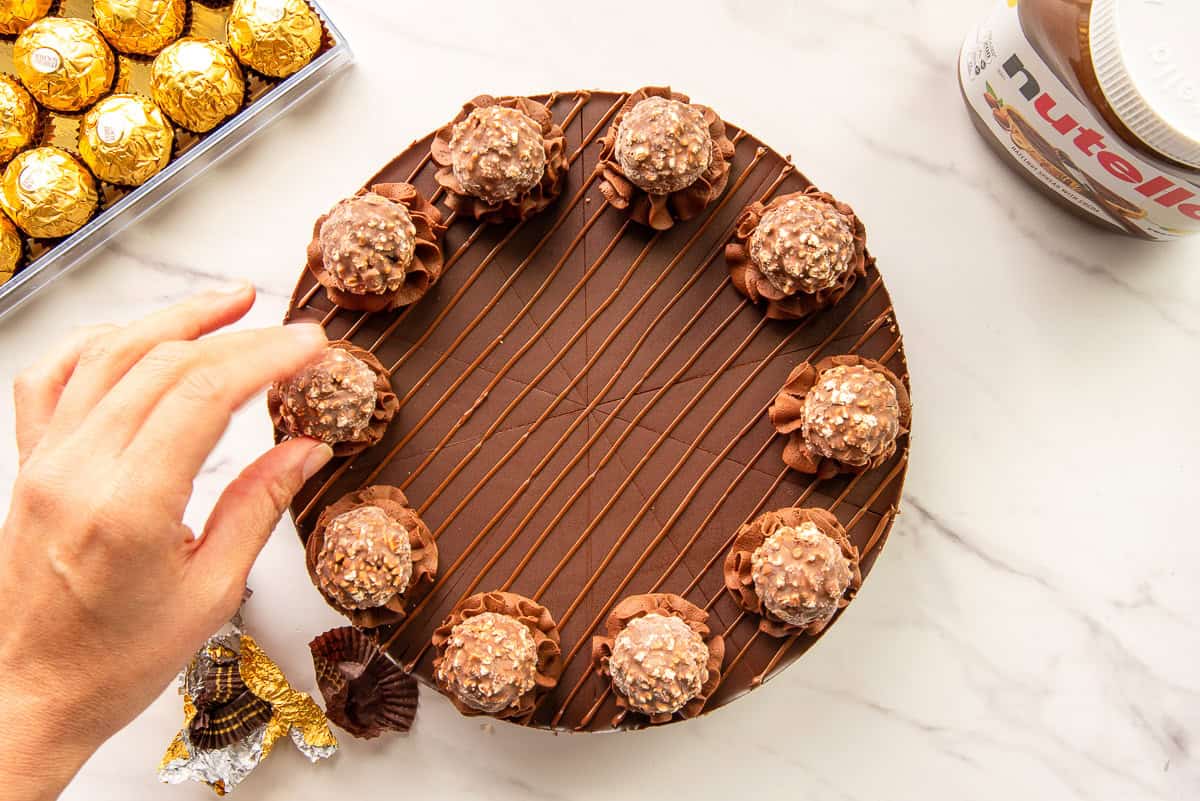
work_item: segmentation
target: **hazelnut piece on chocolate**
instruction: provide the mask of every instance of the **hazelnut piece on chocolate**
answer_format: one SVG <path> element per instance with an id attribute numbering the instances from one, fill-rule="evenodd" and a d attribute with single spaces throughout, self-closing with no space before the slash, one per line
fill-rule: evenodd
<path id="1" fill-rule="evenodd" d="M 321 226 L 319 236 L 324 265 L 334 286 L 343 291 L 358 294 L 379 294 L 397 291 L 405 283 L 408 268 L 412 262 L 416 244 L 416 228 L 405 206 L 372 192 L 342 200 L 331 211 Z"/>
<path id="2" fill-rule="evenodd" d="M 528 192 L 541 181 L 546 169 L 546 152 L 541 127 L 537 122 L 519 110 L 498 105 L 474 108 L 461 122 L 454 125 L 449 146 L 453 173 L 467 193 L 491 203 L 499 203 L 514 199 Z"/>
<path id="3" fill-rule="evenodd" d="M 321 440 L 331 445 L 360 439 L 371 422 L 377 401 L 376 374 L 366 363 L 342 349 L 330 347 L 319 360 L 311 364 L 290 379 L 275 386 L 274 390 L 279 399 L 279 425 L 284 432 L 292 436 L 305 436 Z"/>
<path id="4" fill-rule="evenodd" d="M 814 522 L 805 521 L 796 526 L 780 526 L 751 553 L 751 573 L 755 591 L 767 611 L 785 623 L 801 627 L 827 622 L 836 612 L 853 578 L 851 564 L 836 541 L 820 530 Z"/>
<path id="5" fill-rule="evenodd" d="M 625 698 L 630 708 L 648 715 L 674 714 L 699 695 L 708 679 L 709 650 L 701 635 L 680 618 L 655 612 L 631 620 L 616 636 L 608 666 L 615 689 Z"/>
<path id="6" fill-rule="evenodd" d="M 826 200 L 810 195 L 796 194 L 785 202 L 769 210 L 762 216 L 749 241 L 749 257 L 769 282 L 783 293 L 790 295 L 800 292 L 811 294 L 834 287 L 851 268 L 856 255 L 854 227 L 851 220 Z"/>
<path id="7" fill-rule="evenodd" d="M 649 194 L 667 194 L 681 190 L 693 184 L 708 168 L 712 159 L 713 141 L 703 114 L 699 109 L 687 103 L 658 96 L 651 96 L 639 102 L 622 117 L 618 128 L 615 147 L 615 156 L 627 178 Z"/>
<path id="8" fill-rule="evenodd" d="M 850 466 L 862 467 L 888 452 L 901 430 L 901 409 L 896 388 L 888 377 L 864 364 L 841 364 L 822 371 L 805 399 L 802 430 L 805 441 L 819 455 Z"/>
<path id="9" fill-rule="evenodd" d="M 323 546 L 317 558 L 316 571 L 321 588 L 340 605 L 348 609 L 369 609 L 383 606 L 407 589 L 413 569 L 409 532 L 380 507 L 368 505 L 354 508 L 334 518 L 325 530 Z"/>
<path id="10" fill-rule="evenodd" d="M 488 611 L 464 619 L 451 629 L 436 669 L 436 679 L 441 686 L 470 708 L 490 714 L 500 713 L 518 703 L 521 698 L 534 689 L 538 670 L 538 654 L 533 636 L 525 624 L 510 615 Z"/>

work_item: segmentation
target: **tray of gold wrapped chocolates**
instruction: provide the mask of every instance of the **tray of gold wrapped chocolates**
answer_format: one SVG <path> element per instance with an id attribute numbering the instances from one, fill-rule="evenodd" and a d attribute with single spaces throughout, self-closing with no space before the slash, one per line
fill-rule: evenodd
<path id="1" fill-rule="evenodd" d="M 0 3 L 0 243 L 0 317 L 79 262 L 89 252 L 157 204 L 352 60 L 345 40 L 317 4 L 303 0 L 5 0 Z"/>

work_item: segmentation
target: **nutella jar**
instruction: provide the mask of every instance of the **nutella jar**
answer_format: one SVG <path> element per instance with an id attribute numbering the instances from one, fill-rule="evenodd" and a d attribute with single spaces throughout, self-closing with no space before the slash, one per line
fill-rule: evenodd
<path id="1" fill-rule="evenodd" d="M 1000 0 L 990 16 L 966 38 L 960 57 L 960 84 L 973 121 L 986 141 L 1021 174 L 1057 201 L 1089 219 L 1125 234 L 1151 240 L 1168 240 L 1200 231 L 1200 0 Z"/>

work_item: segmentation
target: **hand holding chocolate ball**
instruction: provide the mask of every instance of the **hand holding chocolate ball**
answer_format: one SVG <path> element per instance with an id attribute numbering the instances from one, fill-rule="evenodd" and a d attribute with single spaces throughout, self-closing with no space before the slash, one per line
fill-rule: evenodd
<path id="1" fill-rule="evenodd" d="M 319 326 L 299 325 L 205 336 L 243 317 L 254 301 L 253 289 L 243 284 L 230 292 L 206 294 L 124 327 L 108 326 L 85 330 L 18 378 L 15 393 L 19 470 L 8 519 L 0 530 L 0 598 L 7 616 L 0 633 L 0 718 L 6 735 L 0 751 L 0 781 L 6 801 L 54 798 L 94 749 L 148 705 L 203 642 L 239 608 L 250 567 L 294 492 L 330 459 L 331 448 L 310 438 L 296 438 L 278 445 L 248 467 L 223 493 L 199 538 L 181 522 L 194 479 L 225 430 L 232 413 L 271 382 L 293 374 L 323 353 L 327 342 Z"/>

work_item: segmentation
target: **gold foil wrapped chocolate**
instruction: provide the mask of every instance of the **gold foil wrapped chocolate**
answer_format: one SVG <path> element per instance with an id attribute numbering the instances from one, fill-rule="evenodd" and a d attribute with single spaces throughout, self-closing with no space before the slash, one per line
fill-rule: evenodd
<path id="1" fill-rule="evenodd" d="M 22 150 L 29 146 L 37 132 L 38 110 L 30 94 L 12 78 L 0 74 L 0 163 L 6 162 Z"/>
<path id="2" fill-rule="evenodd" d="M 152 68 L 151 85 L 153 100 L 176 123 L 195 132 L 203 133 L 213 128 L 241 108 L 245 93 L 245 81 L 237 61 L 227 47 L 213 40 L 189 37 L 169 45 L 156 57 Z"/>
<path id="3" fill-rule="evenodd" d="M 45 16 L 53 4 L 53 0 L 3 0 L 0 4 L 0 34 L 7 35 L 17 34 L 33 22 Z"/>
<path id="4" fill-rule="evenodd" d="M 187 12 L 187 0 L 94 0 L 93 11 L 97 26 L 112 47 L 125 53 L 152 55 L 180 37 L 183 31 Z"/>
<path id="5" fill-rule="evenodd" d="M 81 19 L 52 17 L 42 19 L 28 26 L 16 41 L 13 56 L 17 76 L 37 101 L 48 108 L 58 111 L 78 111 L 92 104 L 109 90 L 115 74 L 115 57 L 93 23 Z"/>
<path id="6" fill-rule="evenodd" d="M 115 184 L 135 186 L 142 184 L 166 166 L 170 160 L 174 138 L 173 128 L 156 105 L 144 97 L 130 94 L 114 94 L 97 103 L 84 117 L 80 130 L 79 151 L 83 160 L 100 180 Z"/>
<path id="7" fill-rule="evenodd" d="M 299 70 L 311 61 L 321 44 L 323 33 L 322 24 L 313 10 L 302 0 L 236 0 L 227 22 L 228 41 L 237 58 L 252 69 L 269 76 L 285 77 Z"/>
<path id="8" fill-rule="evenodd" d="M 13 277 L 20 263 L 23 251 L 23 244 L 20 235 L 15 226 L 7 216 L 0 214 L 0 286 L 5 283 Z"/>
<path id="9" fill-rule="evenodd" d="M 190 780 L 206 783 L 221 796 L 235 787 L 269 754 L 280 740 L 289 740 L 313 762 L 332 756 L 339 747 L 324 714 L 309 694 L 293 690 L 277 665 L 268 658 L 252 637 L 243 633 L 236 618 L 229 631 L 215 636 L 198 653 L 180 678 L 180 691 L 183 696 L 184 724 L 167 750 L 159 766 L 159 780 L 174 784 Z"/>
<path id="10" fill-rule="evenodd" d="M 0 180 L 0 208 L 27 234 L 36 238 L 54 238 L 67 236 L 82 227 L 97 209 L 98 197 L 94 178 L 82 164 L 67 152 L 55 147 L 40 147 L 21 153 L 9 163 Z"/>

